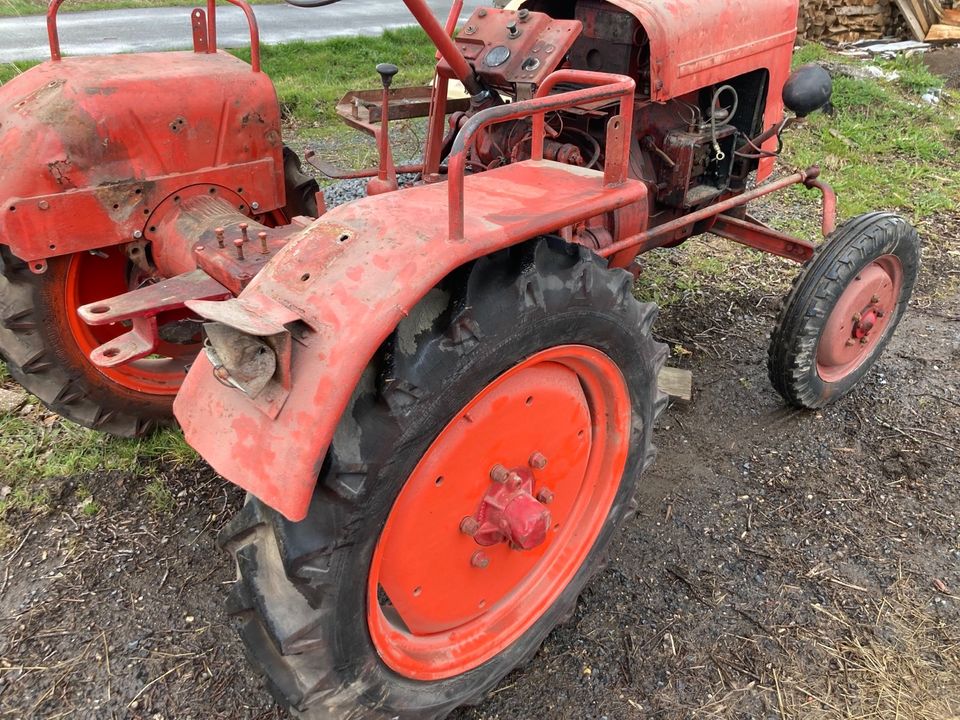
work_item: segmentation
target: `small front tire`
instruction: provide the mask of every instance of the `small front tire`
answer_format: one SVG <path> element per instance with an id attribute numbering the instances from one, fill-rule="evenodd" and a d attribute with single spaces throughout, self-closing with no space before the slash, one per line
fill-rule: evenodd
<path id="1" fill-rule="evenodd" d="M 791 405 L 802 408 L 819 408 L 837 400 L 853 390 L 882 354 L 905 312 L 917 278 L 920 256 L 919 239 L 915 229 L 903 218 L 892 213 L 878 212 L 857 217 L 844 224 L 821 246 L 796 279 L 772 334 L 768 357 L 769 377 L 774 388 Z"/>

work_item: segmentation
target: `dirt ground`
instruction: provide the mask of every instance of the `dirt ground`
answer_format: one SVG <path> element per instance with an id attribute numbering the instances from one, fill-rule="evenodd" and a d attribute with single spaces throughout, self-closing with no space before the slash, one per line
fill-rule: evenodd
<path id="1" fill-rule="evenodd" d="M 933 73 L 940 75 L 946 79 L 946 88 L 960 88 L 960 47 L 955 46 L 939 49 L 924 55 L 924 62 Z"/>
<path id="2" fill-rule="evenodd" d="M 744 264 L 709 276 L 663 311 L 656 332 L 676 350 L 670 363 L 694 371 L 694 399 L 670 406 L 655 433 L 660 459 L 644 477 L 641 510 L 616 539 L 609 563 L 584 594 L 570 623 L 556 630 L 530 664 L 507 677 L 482 705 L 454 712 L 456 720 L 692 718 L 908 718 L 945 720 L 960 714 L 960 217 L 960 210 L 923 220 L 924 270 L 911 309 L 885 356 L 856 393 L 821 412 L 787 411 L 766 380 L 766 343 L 781 296 Z M 15 543 L 0 553 L 0 718 L 92 718 L 162 720 L 283 718 L 246 660 L 222 609 L 234 571 L 214 541 L 219 529 L 242 503 L 242 494 L 200 463 L 162 477 L 176 501 L 171 512 L 156 511 L 140 478 L 111 473 L 49 481 L 52 511 L 7 518 L 20 531 Z M 76 488 L 82 484 L 102 508 L 95 516 L 86 514 Z M 714 238 L 708 246 L 730 260 L 729 246 Z M 690 260 L 689 246 L 676 251 L 677 269 Z M 760 214 L 790 213 L 792 208 L 770 204 Z"/>

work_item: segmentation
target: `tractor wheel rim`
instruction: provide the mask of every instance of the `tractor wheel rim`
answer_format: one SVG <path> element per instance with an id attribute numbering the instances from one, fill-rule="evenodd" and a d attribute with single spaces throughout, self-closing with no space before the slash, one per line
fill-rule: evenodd
<path id="1" fill-rule="evenodd" d="M 568 345 L 541 351 L 496 378 L 466 405 L 435 439 L 402 488 L 387 518 L 372 559 L 368 583 L 367 617 L 370 636 L 381 658 L 394 671 L 413 680 L 437 680 L 465 673 L 501 653 L 542 617 L 578 573 L 607 521 L 629 452 L 631 417 L 629 392 L 619 368 L 607 355 L 591 347 Z M 496 524 L 517 534 L 514 543 L 489 531 Z M 506 493 L 516 500 L 499 515 L 493 510 Z"/>
<path id="2" fill-rule="evenodd" d="M 826 382 L 838 382 L 856 370 L 874 354 L 877 346 L 885 337 L 897 312 L 903 284 L 903 270 L 901 261 L 896 255 L 888 254 L 879 257 L 863 268 L 844 290 L 831 312 L 819 342 L 816 361 L 819 377 Z"/>
<path id="3" fill-rule="evenodd" d="M 76 310 L 83 305 L 127 292 L 138 285 L 136 275 L 130 276 L 129 263 L 121 247 L 109 247 L 97 254 L 77 253 L 70 257 L 66 273 L 64 294 L 66 321 L 72 336 L 81 352 L 88 358 L 93 350 L 128 330 L 123 324 L 104 326 L 89 326 L 81 319 Z M 177 344 L 162 341 L 153 356 L 110 368 L 95 366 L 97 371 L 115 383 L 135 392 L 153 395 L 176 395 L 185 376 L 186 370 L 199 351 L 200 344 Z M 173 317 L 172 312 L 159 315 L 160 325 L 169 316 Z"/>

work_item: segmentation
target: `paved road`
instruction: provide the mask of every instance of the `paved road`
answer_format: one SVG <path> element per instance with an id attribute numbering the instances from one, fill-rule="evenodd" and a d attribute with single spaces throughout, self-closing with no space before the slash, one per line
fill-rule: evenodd
<path id="1" fill-rule="evenodd" d="M 191 48 L 190 7 L 130 10 L 115 10 L 60 14 L 58 21 L 62 49 L 65 54 L 92 54 Z M 379 34 L 386 29 L 415 23 L 400 0 L 346 0 L 334 6 L 309 10 L 283 5 L 263 5 L 255 8 L 263 43 L 272 44 L 295 40 L 318 40 L 341 35 Z M 44 16 L 0 18 L 0 63 L 21 60 L 41 60 L 49 57 Z M 237 7 L 220 5 L 218 9 L 219 43 L 223 48 L 249 45 L 248 28 L 241 12 Z M 445 19 L 450 5 L 449 0 L 429 0 L 430 5 L 441 20 Z M 465 14 L 480 4 L 480 0 L 467 0 Z"/>

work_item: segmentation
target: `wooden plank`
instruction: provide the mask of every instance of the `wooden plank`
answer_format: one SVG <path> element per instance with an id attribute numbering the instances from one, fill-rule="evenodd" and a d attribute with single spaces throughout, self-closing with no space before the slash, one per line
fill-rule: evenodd
<path id="1" fill-rule="evenodd" d="M 960 26 L 941 24 L 937 24 L 932 27 L 926 38 L 927 42 L 937 42 L 960 41 Z"/>
<path id="2" fill-rule="evenodd" d="M 933 25 L 939 23 L 943 12 L 943 8 L 940 0 L 922 0 L 924 7 L 926 16 L 930 25 Z"/>
<path id="3" fill-rule="evenodd" d="M 921 41 L 925 40 L 926 33 L 922 28 L 911 4 L 911 0 L 895 0 L 897 6 L 900 10 L 906 21 L 915 39 Z"/>
<path id="4" fill-rule="evenodd" d="M 960 26 L 960 8 L 955 9 L 943 9 L 940 21 L 942 24 L 951 25 L 956 25 Z"/>
<path id="5" fill-rule="evenodd" d="M 665 367 L 661 369 L 658 378 L 658 388 L 672 398 L 676 398 L 686 401 L 690 401 L 692 397 L 692 372 L 688 370 L 684 370 L 675 368 Z"/>
<path id="6" fill-rule="evenodd" d="M 930 23 L 926 15 L 925 9 L 921 0 L 909 0 L 914 14 L 924 35 L 930 30 Z"/>

